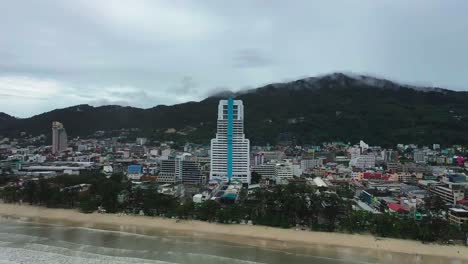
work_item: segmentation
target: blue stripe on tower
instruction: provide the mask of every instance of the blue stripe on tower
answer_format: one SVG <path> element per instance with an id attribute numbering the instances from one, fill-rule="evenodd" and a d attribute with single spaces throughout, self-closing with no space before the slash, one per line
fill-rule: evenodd
<path id="1" fill-rule="evenodd" d="M 232 177 L 233 171 L 233 108 L 234 102 L 232 98 L 228 98 L 228 112 L 227 143 L 227 173 L 228 179 L 230 182 Z"/>

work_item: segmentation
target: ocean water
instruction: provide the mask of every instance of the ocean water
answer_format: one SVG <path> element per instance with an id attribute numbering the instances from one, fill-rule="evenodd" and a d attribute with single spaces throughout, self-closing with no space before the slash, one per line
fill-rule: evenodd
<path id="1" fill-rule="evenodd" d="M 375 251 L 344 248 L 321 247 L 307 248 L 297 248 L 285 250 L 276 250 L 204 239 L 198 237 L 161 234 L 142 235 L 120 232 L 99 230 L 56 225 L 48 225 L 24 222 L 10 219 L 0 218 L 0 264 L 26 263 L 49 264 L 89 264 L 100 263 L 111 264 L 136 263 L 141 264 L 148 263 L 200 263 L 204 264 L 219 263 L 239 264 L 270 263 L 274 264 L 284 263 L 288 264 L 299 263 L 335 264 L 340 263 L 426 263 L 465 263 L 459 260 L 388 253 L 376 253 Z"/>

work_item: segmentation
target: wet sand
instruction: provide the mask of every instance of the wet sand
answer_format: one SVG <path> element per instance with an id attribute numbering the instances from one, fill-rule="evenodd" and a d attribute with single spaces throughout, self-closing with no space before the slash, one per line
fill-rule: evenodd
<path id="1" fill-rule="evenodd" d="M 73 210 L 44 208 L 31 206 L 6 204 L 0 203 L 0 215 L 9 217 L 18 218 L 22 220 L 48 224 L 57 224 L 71 226 L 127 232 L 141 234 L 162 233 L 187 235 L 207 239 L 220 240 L 240 244 L 282 250 L 289 250 L 297 248 L 319 247 L 334 247 L 360 249 L 377 254 L 393 253 L 410 254 L 413 258 L 443 257 L 468 261 L 468 247 L 451 245 L 425 244 L 417 241 L 383 238 L 378 238 L 368 235 L 302 231 L 261 226 L 229 224 L 221 224 L 190 220 L 184 221 L 154 217 L 134 216 L 111 214 L 84 214 Z"/>

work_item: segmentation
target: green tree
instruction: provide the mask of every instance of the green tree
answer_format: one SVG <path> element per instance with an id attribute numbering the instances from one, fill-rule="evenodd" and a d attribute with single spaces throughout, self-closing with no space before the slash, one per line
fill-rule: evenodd
<path id="1" fill-rule="evenodd" d="M 49 193 L 48 195 L 50 196 L 46 203 L 46 206 L 52 208 L 56 208 L 62 206 L 64 206 L 64 193 L 60 191 L 61 190 L 57 187 L 52 187 L 49 189 Z"/>
<path id="2" fill-rule="evenodd" d="M 37 184 L 33 181 L 28 181 L 24 183 L 24 191 L 25 197 L 24 197 L 27 202 L 29 202 L 30 205 L 35 204 L 37 200 Z"/>
<path id="3" fill-rule="evenodd" d="M 261 179 L 261 175 L 258 173 L 254 171 L 251 174 L 251 184 L 255 184 L 259 183 L 260 179 Z"/>
<path id="4" fill-rule="evenodd" d="M 352 199 L 354 196 L 354 191 L 348 186 L 341 186 L 337 189 L 336 193 L 337 191 L 338 196 L 343 197 L 341 198 L 345 198 Z"/>
<path id="5" fill-rule="evenodd" d="M 371 226 L 372 218 L 372 213 L 362 210 L 358 210 L 360 211 L 352 211 L 344 217 L 340 223 L 341 225 L 342 230 L 348 231 L 352 233 L 359 232 L 364 232 L 369 230 Z"/>
<path id="6" fill-rule="evenodd" d="M 9 203 L 13 203 L 18 202 L 21 198 L 21 192 L 19 188 L 15 186 L 7 186 L 9 187 L 5 187 L 2 192 L 2 198 L 4 202 Z"/>
<path id="7" fill-rule="evenodd" d="M 333 194 L 328 194 L 323 196 L 323 207 L 322 211 L 324 215 L 328 222 L 328 230 L 330 231 L 334 231 L 335 227 L 336 220 L 339 213 L 339 211 L 340 205 L 342 201 L 337 195 Z"/>
<path id="8" fill-rule="evenodd" d="M 179 218 L 182 219 L 187 219 L 191 217 L 194 213 L 195 209 L 195 206 L 193 202 L 191 201 L 189 201 L 178 205 L 176 209 L 176 213 Z"/>
<path id="9" fill-rule="evenodd" d="M 38 200 L 39 204 L 44 205 L 42 204 L 47 204 L 48 202 L 51 198 L 51 189 L 47 180 L 41 178 L 38 182 Z"/>
<path id="10" fill-rule="evenodd" d="M 202 220 L 211 222 L 214 221 L 217 215 L 217 211 L 220 209 L 220 205 L 216 202 L 212 200 L 208 200 L 208 201 L 203 202 L 198 209 L 198 218 Z"/>
<path id="11" fill-rule="evenodd" d="M 396 234 L 394 225 L 398 221 L 398 217 L 394 214 L 385 213 L 383 214 L 378 214 L 374 215 L 371 228 L 371 232 L 379 236 L 386 237 L 399 237 Z"/>
<path id="12" fill-rule="evenodd" d="M 93 196 L 88 194 L 81 196 L 79 200 L 79 207 L 82 213 L 90 213 L 94 212 L 97 208 L 98 207 L 98 203 L 97 199 Z"/>
<path id="13" fill-rule="evenodd" d="M 461 231 L 465 233 L 466 234 L 468 234 L 468 221 L 465 221 L 461 226 Z"/>
<path id="14" fill-rule="evenodd" d="M 440 196 L 436 195 L 433 195 L 426 197 L 424 200 L 427 208 L 437 213 L 437 215 L 440 215 L 441 212 L 447 210 L 446 204 Z"/>

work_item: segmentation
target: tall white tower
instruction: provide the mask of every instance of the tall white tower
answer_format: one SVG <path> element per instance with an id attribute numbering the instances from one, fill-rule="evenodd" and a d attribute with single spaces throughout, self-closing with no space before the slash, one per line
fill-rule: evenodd
<path id="1" fill-rule="evenodd" d="M 220 100 L 218 107 L 217 129 L 216 138 L 211 140 L 211 162 L 210 179 L 220 179 L 226 182 L 233 180 L 239 180 L 245 183 L 250 183 L 250 171 L 249 160 L 250 145 L 249 140 L 245 138 L 244 129 L 244 110 L 242 101 L 230 98 L 227 100 Z"/>

